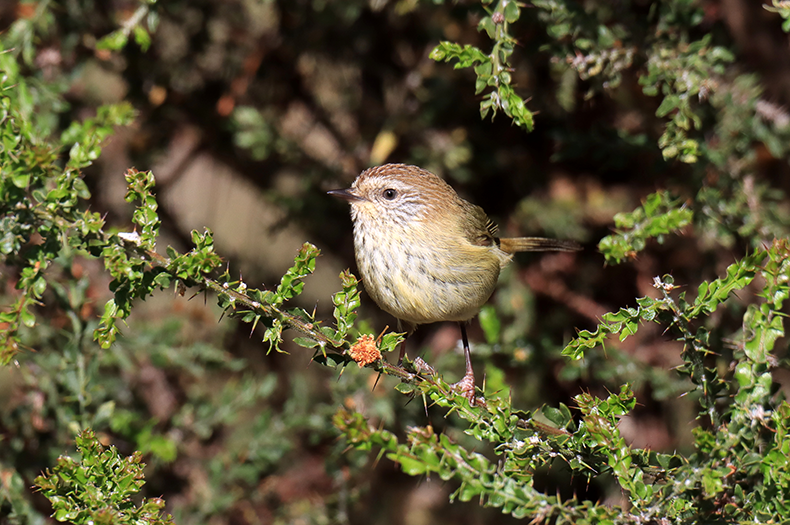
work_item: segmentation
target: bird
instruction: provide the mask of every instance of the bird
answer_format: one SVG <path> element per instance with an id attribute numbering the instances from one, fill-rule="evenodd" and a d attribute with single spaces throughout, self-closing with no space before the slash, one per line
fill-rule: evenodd
<path id="1" fill-rule="evenodd" d="M 577 242 L 536 237 L 499 238 L 497 227 L 482 208 L 461 198 L 449 184 L 435 174 L 416 166 L 401 164 L 386 164 L 364 170 L 348 189 L 329 190 L 328 194 L 347 201 L 351 208 L 355 257 L 365 290 L 379 307 L 398 319 L 398 330 L 406 333 L 406 339 L 420 325 L 446 321 L 458 322 L 465 358 L 465 375 L 455 386 L 473 405 L 475 400 L 475 381 L 466 327 L 466 323 L 477 314 L 493 293 L 501 270 L 513 259 L 513 253 L 527 251 L 575 251 L 581 249 Z M 397 365 L 402 364 L 406 351 L 404 338 Z"/>

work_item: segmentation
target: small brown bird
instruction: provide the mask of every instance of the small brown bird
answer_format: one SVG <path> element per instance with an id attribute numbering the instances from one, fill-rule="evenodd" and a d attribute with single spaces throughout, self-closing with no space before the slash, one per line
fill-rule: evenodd
<path id="1" fill-rule="evenodd" d="M 327 192 L 351 203 L 356 261 L 366 290 L 379 306 L 398 320 L 399 329 L 411 334 L 418 325 L 442 321 L 457 321 L 460 326 L 466 361 L 466 375 L 457 385 L 470 401 L 474 401 L 474 378 L 465 322 L 475 316 L 494 291 L 500 271 L 512 258 L 512 253 L 524 251 L 573 251 L 581 249 L 576 242 L 533 237 L 517 238 L 498 238 L 496 226 L 481 208 L 459 197 L 450 185 L 432 173 L 415 166 L 399 164 L 388 164 L 364 170 L 349 189 L 333 190 Z M 405 342 L 401 347 L 399 365 L 405 354 Z"/>

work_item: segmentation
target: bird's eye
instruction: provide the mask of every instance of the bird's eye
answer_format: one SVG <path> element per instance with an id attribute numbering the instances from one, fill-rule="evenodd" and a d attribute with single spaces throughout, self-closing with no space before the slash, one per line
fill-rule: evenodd
<path id="1" fill-rule="evenodd" d="M 390 189 L 385 189 L 382 194 L 384 198 L 388 200 L 392 200 L 396 198 L 397 194 L 398 194 L 396 190 L 394 189 L 388 188 Z"/>

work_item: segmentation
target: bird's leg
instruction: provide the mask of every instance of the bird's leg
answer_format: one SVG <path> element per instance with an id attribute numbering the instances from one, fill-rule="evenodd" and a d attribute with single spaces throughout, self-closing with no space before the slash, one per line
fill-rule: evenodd
<path id="1" fill-rule="evenodd" d="M 466 329 L 464 322 L 460 322 L 459 325 L 460 326 L 465 357 L 465 363 L 466 369 L 464 377 L 458 382 L 453 385 L 453 388 L 458 389 L 469 401 L 473 407 L 475 403 L 475 382 L 474 373 L 471 362 L 471 354 Z"/>

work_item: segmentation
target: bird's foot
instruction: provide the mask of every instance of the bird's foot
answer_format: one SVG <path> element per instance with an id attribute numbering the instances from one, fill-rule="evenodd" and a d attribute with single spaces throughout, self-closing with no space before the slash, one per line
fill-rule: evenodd
<path id="1" fill-rule="evenodd" d="M 420 357 L 416 357 L 413 363 L 414 368 L 417 374 L 432 376 L 438 375 L 435 369 Z"/>
<path id="2" fill-rule="evenodd" d="M 475 379 L 473 373 L 467 372 L 461 380 L 451 385 L 452 389 L 462 394 L 469 402 L 471 406 L 475 406 L 476 402 L 475 393 Z"/>

